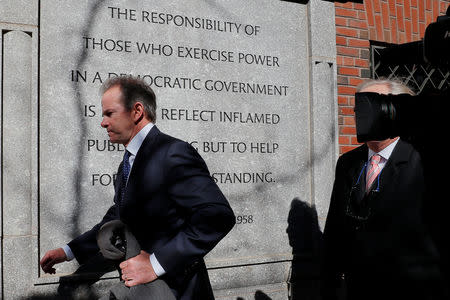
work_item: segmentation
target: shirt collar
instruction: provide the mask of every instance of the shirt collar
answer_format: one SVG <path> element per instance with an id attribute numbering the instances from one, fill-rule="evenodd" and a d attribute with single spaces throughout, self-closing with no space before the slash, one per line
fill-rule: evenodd
<path id="1" fill-rule="evenodd" d="M 126 150 L 130 152 L 132 156 L 136 156 L 136 155 L 140 148 L 144 140 L 151 129 L 154 125 L 154 124 L 150 122 L 139 131 L 132 139 L 126 148 Z"/>
<path id="2" fill-rule="evenodd" d="M 377 153 L 372 150 L 369 147 L 368 160 L 370 160 L 371 158 L 374 154 L 378 154 L 386 161 L 388 160 L 392 153 L 399 140 L 399 138 L 397 138 L 397 139 L 382 150 L 381 151 Z"/>

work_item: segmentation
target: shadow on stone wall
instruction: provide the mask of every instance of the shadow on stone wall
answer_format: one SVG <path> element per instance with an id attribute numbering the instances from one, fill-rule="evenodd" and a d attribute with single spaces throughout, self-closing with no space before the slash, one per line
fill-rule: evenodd
<path id="1" fill-rule="evenodd" d="M 259 290 L 258 289 L 255 293 L 254 298 L 256 300 L 273 300 L 270 297 L 263 292 Z M 245 300 L 245 299 L 241 297 L 237 297 L 239 298 L 236 298 L 236 300 Z"/>
<path id="2" fill-rule="evenodd" d="M 83 117 L 85 100 L 76 81 L 73 81 L 72 86 L 74 94 L 76 98 L 77 108 L 77 112 L 75 115 L 79 116 L 79 121 L 80 127 L 78 149 L 77 151 L 78 155 L 75 159 L 78 163 L 73 178 L 73 182 L 75 190 L 75 195 L 76 199 L 71 217 L 71 223 L 75 225 L 72 230 L 71 235 L 73 237 L 77 237 L 82 233 L 81 228 L 83 227 L 80 223 L 80 213 L 84 204 L 82 189 L 82 181 L 84 177 L 83 174 L 85 167 L 86 150 L 84 140 L 83 140 L 87 135 L 87 120 Z M 91 31 L 100 9 L 102 5 L 104 5 L 103 1 L 98 0 L 92 2 L 90 7 L 88 21 L 85 25 L 82 31 L 82 36 L 89 37 Z M 82 70 L 87 59 L 88 54 L 86 47 L 82 47 L 79 53 L 75 70 Z"/>
<path id="3" fill-rule="evenodd" d="M 318 222 L 317 212 L 314 206 L 311 206 L 307 203 L 295 197 L 291 203 L 291 207 L 289 212 L 287 232 L 290 245 L 292 248 L 293 257 L 289 282 L 290 300 L 317 300 L 321 299 L 320 288 L 320 260 L 322 253 L 322 234 Z"/>
<path id="4" fill-rule="evenodd" d="M 20 299 L 41 300 L 39 299 L 56 300 L 64 299 L 71 300 L 84 300 L 99 299 L 102 295 L 98 294 L 104 292 L 106 287 L 102 279 L 102 276 L 113 271 L 118 270 L 117 264 L 110 260 L 105 259 L 99 252 L 98 254 L 94 256 L 84 264 L 80 265 L 78 269 L 73 273 L 69 275 L 60 277 L 57 291 L 50 294 L 36 294 L 26 297 Z M 105 278 L 108 279 L 115 279 L 118 283 L 119 279 L 119 275 L 116 272 L 117 278 Z M 97 284 L 103 285 L 103 289 Z"/>
<path id="5" fill-rule="evenodd" d="M 258 290 L 257 292 L 256 290 L 255 296 L 255 300 L 270 300 L 272 299 L 263 292 Z"/>
<path id="6" fill-rule="evenodd" d="M 55 294 L 47 295 L 35 295 L 27 297 L 20 298 L 20 300 L 95 300 L 99 299 L 99 296 L 91 291 L 88 287 L 88 289 L 81 287 L 77 290 L 77 294 L 72 296 L 64 296 Z"/>

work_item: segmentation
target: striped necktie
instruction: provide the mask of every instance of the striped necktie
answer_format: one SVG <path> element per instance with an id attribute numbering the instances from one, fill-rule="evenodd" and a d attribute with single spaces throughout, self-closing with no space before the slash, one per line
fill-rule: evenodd
<path id="1" fill-rule="evenodd" d="M 381 170 L 379 163 L 382 157 L 378 154 L 376 154 L 371 157 L 370 164 L 370 166 L 366 176 L 366 193 L 368 193 L 373 183 L 379 174 Z"/>

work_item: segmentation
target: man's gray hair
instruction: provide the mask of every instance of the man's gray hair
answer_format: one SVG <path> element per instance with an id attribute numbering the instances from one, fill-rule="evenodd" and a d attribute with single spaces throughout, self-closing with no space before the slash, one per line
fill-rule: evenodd
<path id="1" fill-rule="evenodd" d="M 364 89 L 374 85 L 384 85 L 388 87 L 390 91 L 390 94 L 396 95 L 401 94 L 409 94 L 414 96 L 415 95 L 414 91 L 405 84 L 399 80 L 385 79 L 370 79 L 360 84 L 356 89 L 357 93 Z"/>

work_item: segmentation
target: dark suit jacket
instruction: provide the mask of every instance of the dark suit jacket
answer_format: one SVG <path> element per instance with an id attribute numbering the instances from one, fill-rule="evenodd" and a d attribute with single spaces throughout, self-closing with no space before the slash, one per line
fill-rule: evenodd
<path id="1" fill-rule="evenodd" d="M 165 280 L 179 299 L 214 299 L 203 258 L 231 229 L 235 223 L 235 217 L 226 199 L 211 177 L 205 163 L 196 150 L 187 143 L 164 134 L 154 126 L 148 134 L 136 156 L 128 181 L 124 200 L 120 204 L 120 184 L 116 185 L 114 204 L 107 212 L 102 221 L 87 232 L 71 241 L 69 245 L 78 261 L 82 263 L 97 252 L 96 234 L 101 225 L 110 220 L 119 219 L 123 221 L 134 235 L 142 249 L 149 253 L 153 253 L 167 273 L 160 278 Z M 122 169 L 120 165 L 117 178 L 121 178 Z"/>
<path id="2" fill-rule="evenodd" d="M 429 231 L 427 223 L 430 217 L 424 208 L 426 197 L 426 190 L 421 157 L 411 145 L 400 139 L 380 175 L 379 192 L 369 197 L 365 195 L 365 171 L 361 176 L 358 185 L 356 182 L 368 158 L 368 147 L 364 145 L 341 156 L 337 162 L 334 186 L 324 233 L 324 293 L 327 299 L 335 299 L 336 291 L 340 281 L 344 277 L 350 299 L 390 299 L 400 295 L 404 297 L 406 291 L 414 296 L 424 293 L 431 285 L 440 290 L 441 272 L 439 266 L 439 255 Z M 350 197 L 352 186 L 355 197 Z M 395 290 L 386 294 L 389 288 Z"/>

